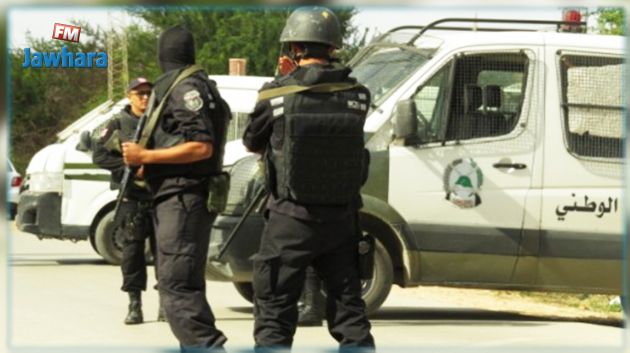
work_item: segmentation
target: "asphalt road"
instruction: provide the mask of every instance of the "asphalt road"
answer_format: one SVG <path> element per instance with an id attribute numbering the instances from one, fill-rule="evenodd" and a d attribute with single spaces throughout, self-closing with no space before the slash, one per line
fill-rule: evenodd
<path id="1" fill-rule="evenodd" d="M 121 281 L 120 268 L 104 263 L 87 242 L 72 243 L 67 241 L 47 240 L 40 241 L 33 235 L 17 232 L 11 224 L 7 236 L 7 253 L 1 253 L 8 266 L 6 274 L 6 331 L 2 335 L 6 341 L 0 348 L 18 352 L 151 352 L 178 351 L 178 345 L 167 324 L 155 321 L 157 313 L 157 293 L 151 289 L 143 295 L 145 324 L 130 326 L 122 324 L 126 312 L 127 296 L 119 290 Z M 557 351 L 622 352 L 626 343 L 625 330 L 619 327 L 591 323 L 566 321 L 551 321 L 543 317 L 530 317 L 469 307 L 455 306 L 447 300 L 425 300 L 417 294 L 395 287 L 383 307 L 371 317 L 373 332 L 380 352 L 446 352 L 455 351 L 504 352 L 508 351 L 531 352 Z M 225 348 L 230 352 L 249 351 L 253 344 L 252 305 L 240 297 L 230 283 L 208 282 L 207 296 L 217 318 L 218 327 L 230 338 Z M 337 346 L 324 327 L 298 328 L 294 344 L 294 352 L 334 351 Z"/>

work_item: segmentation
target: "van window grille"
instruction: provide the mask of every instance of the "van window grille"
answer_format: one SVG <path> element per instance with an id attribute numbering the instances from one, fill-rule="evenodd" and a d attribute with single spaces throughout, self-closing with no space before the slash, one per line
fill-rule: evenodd
<path id="1" fill-rule="evenodd" d="M 564 127 L 568 150 L 579 156 L 609 158 L 621 158 L 623 154 L 624 135 L 623 130 L 623 121 L 625 113 L 623 98 L 623 75 L 625 68 L 623 59 L 611 57 L 582 55 L 560 55 L 559 60 L 561 79 L 561 90 Z"/>
<path id="2" fill-rule="evenodd" d="M 231 141 L 243 138 L 242 137 L 248 121 L 248 115 L 250 114 L 239 112 L 232 112 L 232 118 L 229 124 L 227 135 L 227 141 Z"/>
<path id="3" fill-rule="evenodd" d="M 529 61 L 526 53 L 516 52 L 500 52 L 496 53 L 468 54 L 455 59 L 453 63 L 446 65 L 411 97 L 416 102 L 417 114 L 425 122 L 427 133 L 427 142 L 458 140 L 464 140 L 505 135 L 513 131 L 520 117 L 526 90 Z"/>

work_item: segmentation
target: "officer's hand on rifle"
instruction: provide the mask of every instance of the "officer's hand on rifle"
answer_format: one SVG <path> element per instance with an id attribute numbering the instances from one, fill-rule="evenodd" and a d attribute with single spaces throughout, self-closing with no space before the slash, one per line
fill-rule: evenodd
<path id="1" fill-rule="evenodd" d="M 285 55 L 278 58 L 278 72 L 283 76 L 288 74 L 295 70 L 297 67 L 296 61 Z"/>
<path id="2" fill-rule="evenodd" d="M 129 142 L 122 143 L 123 157 L 124 163 L 130 166 L 138 166 L 144 163 L 144 156 L 147 151 L 142 147 L 138 144 Z"/>
<path id="3" fill-rule="evenodd" d="M 137 170 L 136 173 L 135 178 L 138 179 L 143 179 L 144 177 L 144 169 L 142 164 Z"/>

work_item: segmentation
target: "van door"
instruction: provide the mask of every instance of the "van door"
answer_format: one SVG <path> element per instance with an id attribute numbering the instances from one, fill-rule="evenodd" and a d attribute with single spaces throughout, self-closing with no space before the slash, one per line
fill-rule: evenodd
<path id="1" fill-rule="evenodd" d="M 623 198 L 622 194 L 624 165 L 624 117 L 626 113 L 624 106 L 624 83 L 625 61 L 621 52 L 615 53 L 610 50 L 595 49 L 589 52 L 584 49 L 579 51 L 548 47 L 546 51 L 547 62 L 559 72 L 546 76 L 546 87 L 552 93 L 546 105 L 547 117 L 545 142 L 550 141 L 544 150 L 544 162 L 545 174 L 542 199 L 540 257 L 537 284 L 544 287 L 569 288 L 591 292 L 620 293 L 622 283 L 623 253 Z"/>
<path id="2" fill-rule="evenodd" d="M 420 273 L 422 282 L 449 283 L 510 283 L 514 273 L 520 246 L 523 242 L 523 223 L 526 217 L 525 206 L 532 181 L 536 143 L 536 122 L 539 112 L 536 102 L 535 50 L 498 50 L 492 51 L 460 53 L 444 65 L 410 95 L 415 102 L 419 128 L 419 141 L 412 146 L 392 145 L 390 149 L 389 202 L 407 221 L 415 237 L 411 251 L 419 255 L 420 263 L 411 273 Z"/>

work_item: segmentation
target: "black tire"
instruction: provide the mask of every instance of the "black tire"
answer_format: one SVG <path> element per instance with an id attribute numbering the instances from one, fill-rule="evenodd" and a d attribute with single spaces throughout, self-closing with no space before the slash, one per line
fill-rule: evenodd
<path id="1" fill-rule="evenodd" d="M 246 300 L 251 303 L 253 303 L 253 297 L 254 295 L 253 286 L 251 282 L 233 282 L 234 286 L 239 294 Z"/>
<path id="2" fill-rule="evenodd" d="M 112 210 L 106 213 L 100 220 L 96 227 L 94 236 L 90 237 L 90 241 L 95 251 L 105 259 L 109 263 L 113 265 L 120 265 L 122 262 L 122 250 L 121 245 L 114 241 L 113 225 L 114 211 Z M 154 263 L 154 257 L 152 253 L 148 238 L 145 242 L 145 260 L 148 266 L 149 265 Z"/>
<path id="3" fill-rule="evenodd" d="M 393 266 L 391 258 L 387 250 L 378 239 L 376 239 L 374 270 L 373 278 L 369 280 L 364 280 L 361 282 L 362 286 L 362 297 L 366 304 L 366 312 L 369 314 L 375 312 L 382 305 L 389 295 L 393 282 Z"/>
<path id="4" fill-rule="evenodd" d="M 95 239 L 95 235 L 90 235 L 89 240 L 91 246 L 96 253 L 100 255 L 100 254 L 96 246 Z"/>
<path id="5" fill-rule="evenodd" d="M 122 250 L 114 240 L 114 226 L 113 222 L 114 218 L 114 211 L 110 210 L 100 219 L 95 229 L 94 242 L 97 252 L 109 263 L 115 265 L 120 265 L 122 261 Z"/>
<path id="6" fill-rule="evenodd" d="M 372 280 L 365 280 L 361 281 L 362 289 L 362 297 L 366 304 L 366 312 L 369 314 L 375 312 L 382 305 L 389 295 L 393 282 L 393 265 L 389 254 L 380 241 L 376 239 L 375 259 L 374 268 L 374 274 Z M 239 294 L 248 302 L 253 303 L 253 287 L 251 282 L 233 282 L 233 284 Z"/>

